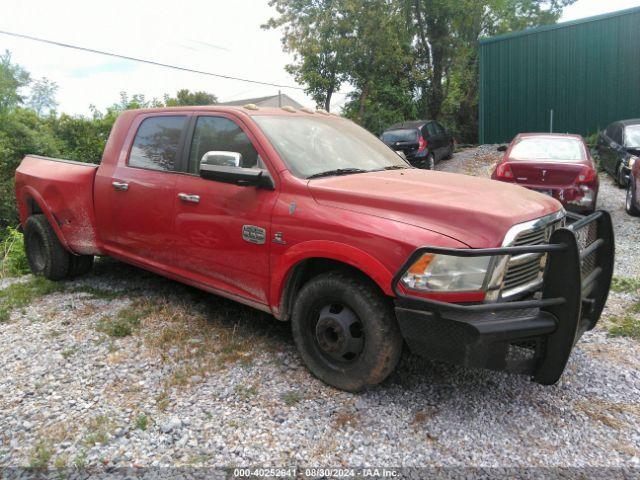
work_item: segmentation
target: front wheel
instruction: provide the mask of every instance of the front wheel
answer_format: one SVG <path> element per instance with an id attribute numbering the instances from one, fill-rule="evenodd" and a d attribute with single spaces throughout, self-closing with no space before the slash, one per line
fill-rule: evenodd
<path id="1" fill-rule="evenodd" d="M 635 182 L 633 178 L 631 178 L 627 186 L 626 198 L 625 203 L 625 209 L 627 213 L 633 216 L 640 216 L 640 210 L 637 205 L 638 205 L 638 200 L 636 194 Z"/>
<path id="2" fill-rule="evenodd" d="M 343 390 L 354 392 L 362 390 L 382 382 L 395 368 L 400 358 L 403 342 L 391 303 L 386 297 L 367 281 L 342 272 L 337 271 L 319 275 L 304 285 L 296 298 L 292 316 L 293 337 L 302 359 L 312 373 L 326 383 Z"/>

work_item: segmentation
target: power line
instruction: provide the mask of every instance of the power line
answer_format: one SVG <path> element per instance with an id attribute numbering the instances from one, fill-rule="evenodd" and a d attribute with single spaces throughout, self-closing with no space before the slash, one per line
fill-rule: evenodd
<path id="1" fill-rule="evenodd" d="M 226 79 L 233 80 L 262 85 L 299 90 L 304 90 L 304 87 L 286 85 L 260 81 L 209 72 L 183 67 L 158 62 L 109 52 L 69 44 L 22 34 L 0 30 L 0 34 L 16 37 L 29 40 L 77 50 L 103 55 L 152 65 L 167 68 Z"/>

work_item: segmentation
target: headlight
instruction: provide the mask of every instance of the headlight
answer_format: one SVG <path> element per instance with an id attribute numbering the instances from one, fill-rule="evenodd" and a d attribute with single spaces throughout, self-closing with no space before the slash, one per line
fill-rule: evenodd
<path id="1" fill-rule="evenodd" d="M 484 290 L 489 276 L 493 256 L 480 256 L 462 257 L 458 256 L 426 253 L 422 255 L 419 259 L 410 266 L 402 278 L 402 283 L 407 287 L 414 290 L 437 292 L 456 292 L 479 291 Z"/>
<path id="2" fill-rule="evenodd" d="M 633 169 L 634 165 L 638 159 L 638 157 L 636 156 L 632 156 L 629 158 L 628 167 L 629 169 Z"/>

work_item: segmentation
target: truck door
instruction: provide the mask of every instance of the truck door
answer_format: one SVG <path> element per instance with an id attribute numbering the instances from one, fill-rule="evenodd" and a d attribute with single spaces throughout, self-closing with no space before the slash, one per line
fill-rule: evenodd
<path id="1" fill-rule="evenodd" d="M 175 237 L 173 225 L 175 204 L 174 200 L 176 180 L 179 175 L 176 170 L 184 143 L 189 119 L 188 115 L 165 115 L 154 114 L 142 116 L 134 121 L 129 135 L 117 163 L 111 168 L 100 169 L 96 182 L 96 215 L 99 220 L 99 230 L 106 249 L 115 256 L 163 269 L 175 262 Z"/>
<path id="2" fill-rule="evenodd" d="M 184 174 L 177 179 L 174 198 L 175 206 L 176 249 L 179 253 L 178 265 L 189 277 L 226 292 L 263 304 L 268 304 L 269 268 L 269 251 L 272 240 L 271 215 L 278 191 L 248 186 L 243 186 L 204 179 L 199 176 L 200 162 L 207 152 L 235 152 L 241 154 L 241 167 L 269 168 L 263 162 L 264 154 L 247 127 L 230 115 L 220 114 L 194 117 L 191 123 L 185 157 Z"/>

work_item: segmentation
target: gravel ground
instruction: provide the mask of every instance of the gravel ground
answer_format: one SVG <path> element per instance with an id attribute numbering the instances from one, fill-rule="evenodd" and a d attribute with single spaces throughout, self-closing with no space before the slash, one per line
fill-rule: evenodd
<path id="1" fill-rule="evenodd" d="M 640 466 L 640 349 L 637 341 L 607 334 L 611 319 L 639 300 L 637 292 L 613 293 L 603 321 L 579 343 L 560 382 L 551 388 L 537 385 L 520 376 L 456 367 L 405 355 L 396 373 L 383 385 L 358 396 L 335 390 L 314 379 L 299 361 L 287 326 L 262 313 L 109 260 L 99 262 L 90 276 L 60 285 L 61 291 L 49 293 L 12 312 L 10 321 L 0 325 L 0 466 L 280 466 L 416 466 L 535 467 Z M 612 210 L 616 222 L 618 250 L 629 250 L 637 240 L 638 220 L 623 216 L 623 192 L 602 178 L 601 205 Z M 476 175 L 490 171 L 491 149 L 465 150 L 439 167 Z M 621 255 L 616 269 L 619 275 L 637 275 L 637 269 Z M 3 284 L 0 288 L 20 288 Z"/>

